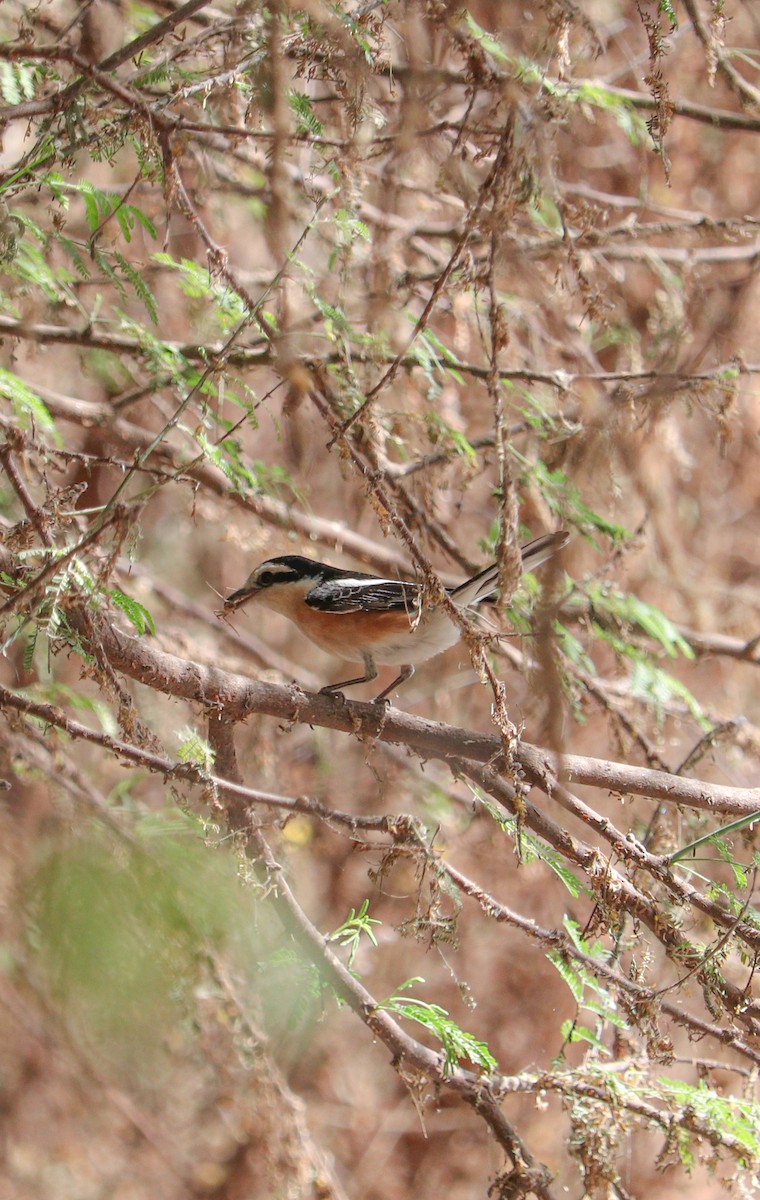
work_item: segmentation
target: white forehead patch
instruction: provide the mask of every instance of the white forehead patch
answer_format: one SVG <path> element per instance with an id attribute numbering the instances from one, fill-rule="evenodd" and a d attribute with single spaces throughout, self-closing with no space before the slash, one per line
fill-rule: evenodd
<path id="1" fill-rule="evenodd" d="M 280 582 L 291 581 L 300 577 L 300 572 L 291 566 L 284 564 L 271 564 L 265 563 L 258 566 L 250 575 L 247 584 L 251 586 L 255 584 L 264 577 L 266 577 L 273 582 Z"/>

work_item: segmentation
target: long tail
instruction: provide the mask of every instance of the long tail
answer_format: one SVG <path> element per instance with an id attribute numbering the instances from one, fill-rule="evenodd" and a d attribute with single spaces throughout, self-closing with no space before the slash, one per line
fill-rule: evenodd
<path id="1" fill-rule="evenodd" d="M 459 606 L 464 608 L 478 603 L 495 592 L 498 587 L 499 567 L 495 562 L 475 576 L 453 589 L 450 594 Z M 523 571 L 532 571 L 564 547 L 569 539 L 569 533 L 565 531 L 557 531 L 539 537 L 523 546 L 521 552 Z"/>

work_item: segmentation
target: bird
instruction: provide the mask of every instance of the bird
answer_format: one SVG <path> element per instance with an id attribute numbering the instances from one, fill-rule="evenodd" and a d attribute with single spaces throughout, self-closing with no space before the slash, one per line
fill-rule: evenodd
<path id="1" fill-rule="evenodd" d="M 417 582 L 402 581 L 337 567 L 296 555 L 284 555 L 264 561 L 253 570 L 243 585 L 224 600 L 224 616 L 254 600 L 290 619 L 302 633 L 323 649 L 346 661 L 363 661 L 365 674 L 322 687 L 319 694 L 342 694 L 344 688 L 375 680 L 378 665 L 400 665 L 399 674 L 372 702 L 383 703 L 388 695 L 412 676 L 416 665 L 431 659 L 460 641 L 461 630 L 442 608 L 425 603 L 425 587 Z M 464 614 L 498 591 L 499 564 L 494 563 L 447 592 L 451 602 Z M 561 530 L 538 537 L 521 548 L 522 570 L 531 571 L 563 548 L 569 539 L 567 531 Z"/>

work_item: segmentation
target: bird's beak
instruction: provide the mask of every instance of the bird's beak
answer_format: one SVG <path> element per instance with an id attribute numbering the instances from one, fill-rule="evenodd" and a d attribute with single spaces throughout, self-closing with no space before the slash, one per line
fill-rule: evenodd
<path id="1" fill-rule="evenodd" d="M 257 587 L 244 585 L 243 587 L 230 594 L 224 601 L 224 610 L 233 611 L 238 608 L 249 600 L 255 597 L 261 589 Z"/>

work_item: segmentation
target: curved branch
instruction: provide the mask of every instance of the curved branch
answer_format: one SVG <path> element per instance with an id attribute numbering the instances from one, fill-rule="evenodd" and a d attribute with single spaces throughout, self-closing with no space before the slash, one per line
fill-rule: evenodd
<path id="1" fill-rule="evenodd" d="M 314 724 L 345 733 L 360 733 L 368 741 L 375 740 L 408 746 L 423 757 L 449 761 L 462 758 L 485 764 L 500 760 L 503 746 L 499 737 L 407 714 L 398 709 L 304 693 L 300 689 L 261 682 L 170 654 L 147 641 L 133 638 L 104 622 L 100 629 L 103 645 L 113 665 L 125 674 L 168 694 L 207 705 L 222 706 L 234 721 L 256 712 L 299 723 Z M 516 759 L 532 779 L 592 785 L 613 792 L 636 794 L 709 812 L 743 816 L 760 811 L 760 789 L 738 788 L 669 774 L 647 768 L 579 755 L 557 756 L 525 741 L 515 747 Z"/>

